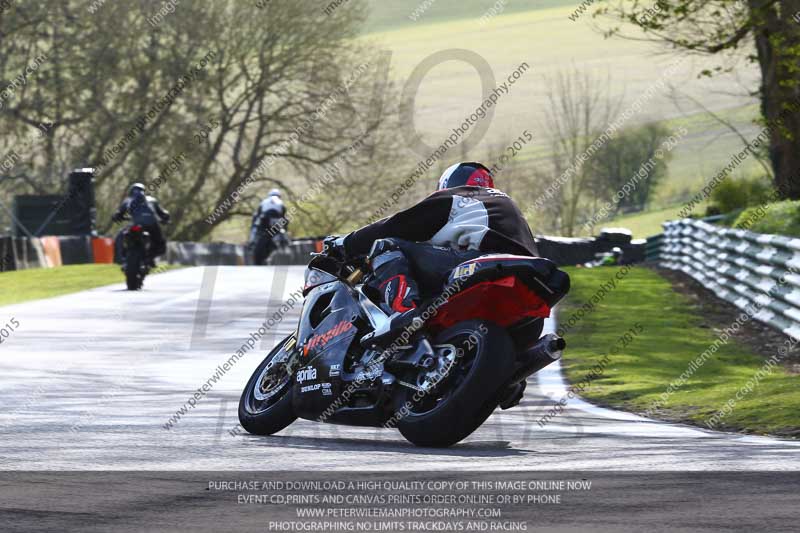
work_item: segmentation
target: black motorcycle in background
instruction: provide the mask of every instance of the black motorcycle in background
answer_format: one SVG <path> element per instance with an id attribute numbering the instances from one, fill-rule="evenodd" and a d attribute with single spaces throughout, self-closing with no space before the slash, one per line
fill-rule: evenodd
<path id="1" fill-rule="evenodd" d="M 273 253 L 290 245 L 290 239 L 286 230 L 282 228 L 280 230 L 271 235 L 266 231 L 260 233 L 256 241 L 252 246 L 253 261 L 255 265 L 265 265 L 268 259 Z"/>
<path id="2" fill-rule="evenodd" d="M 149 272 L 150 262 L 150 253 L 151 243 L 149 233 L 140 225 L 135 224 L 125 228 L 122 232 L 122 269 L 125 275 L 127 289 L 133 291 L 142 289 L 144 279 Z"/>
<path id="3" fill-rule="evenodd" d="M 152 238 L 145 226 L 133 222 L 118 233 L 115 242 L 115 253 L 114 262 L 121 265 L 121 269 L 125 276 L 127 289 L 131 291 L 141 290 L 146 276 L 150 273 L 150 269 L 155 266 L 154 259 L 151 254 L 152 248 Z M 121 217 L 116 221 L 129 220 L 129 217 Z"/>

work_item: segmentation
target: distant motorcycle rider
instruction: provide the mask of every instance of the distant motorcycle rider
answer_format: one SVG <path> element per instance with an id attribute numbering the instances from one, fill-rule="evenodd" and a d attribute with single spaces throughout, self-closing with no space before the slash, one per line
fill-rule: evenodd
<path id="1" fill-rule="evenodd" d="M 376 332 L 375 340 L 388 336 L 411 322 L 424 296 L 432 295 L 442 288 L 452 270 L 462 262 L 490 253 L 502 253 L 536 257 L 537 251 L 532 233 L 520 210 L 510 197 L 495 188 L 492 174 L 488 168 L 478 162 L 464 162 L 450 166 L 440 178 L 437 191 L 412 207 L 341 237 L 327 239 L 325 245 L 335 253 L 351 258 L 366 254 L 374 275 L 366 286 L 371 287 L 383 310 L 392 317 L 387 331 Z"/>
<path id="2" fill-rule="evenodd" d="M 263 264 L 266 260 L 274 247 L 273 241 L 277 234 L 284 235 L 289 223 L 286 217 L 286 208 L 281 197 L 281 192 L 277 189 L 272 189 L 253 214 L 248 244 L 254 255 L 254 264 Z"/>
<path id="3" fill-rule="evenodd" d="M 163 255 L 166 251 L 166 241 L 159 223 L 169 223 L 170 217 L 169 212 L 163 209 L 155 198 L 145 194 L 145 186 L 140 183 L 134 183 L 129 187 L 128 194 L 112 217 L 112 221 L 117 223 L 129 219 L 135 224 L 142 226 L 143 230 L 150 234 L 150 255 L 148 259 L 152 266 L 156 257 Z M 121 231 L 117 238 L 117 252 L 121 252 Z"/>

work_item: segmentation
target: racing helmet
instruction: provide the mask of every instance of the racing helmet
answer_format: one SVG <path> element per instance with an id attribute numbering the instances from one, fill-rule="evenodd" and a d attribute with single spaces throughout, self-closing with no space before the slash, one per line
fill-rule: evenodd
<path id="1" fill-rule="evenodd" d="M 461 162 L 447 168 L 440 178 L 438 184 L 437 190 L 441 190 L 461 186 L 474 186 L 488 188 L 494 188 L 493 177 L 490 170 L 482 164 L 477 162 Z"/>
<path id="2" fill-rule="evenodd" d="M 136 190 L 141 190 L 143 193 L 146 189 L 144 185 L 144 184 L 137 182 L 132 184 L 129 188 L 128 193 L 129 195 L 133 195 Z"/>
<path id="3" fill-rule="evenodd" d="M 281 193 L 279 189 L 275 188 L 275 189 L 270 190 L 268 194 L 268 197 L 276 196 L 280 198 L 281 197 Z"/>

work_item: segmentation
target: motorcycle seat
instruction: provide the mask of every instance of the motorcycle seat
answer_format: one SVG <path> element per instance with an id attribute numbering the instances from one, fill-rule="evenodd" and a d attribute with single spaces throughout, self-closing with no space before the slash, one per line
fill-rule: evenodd
<path id="1" fill-rule="evenodd" d="M 545 258 L 513 255 L 507 254 L 489 254 L 463 262 L 453 269 L 448 279 L 448 285 L 458 283 L 461 289 L 465 289 L 482 282 L 495 280 L 514 275 L 551 307 L 563 298 L 570 289 L 570 277 L 564 272 L 558 269 L 552 261 Z"/>

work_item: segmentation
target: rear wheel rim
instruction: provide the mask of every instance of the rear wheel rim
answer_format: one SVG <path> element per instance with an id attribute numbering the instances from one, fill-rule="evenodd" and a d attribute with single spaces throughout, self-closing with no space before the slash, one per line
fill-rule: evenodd
<path id="1" fill-rule="evenodd" d="M 422 397 L 417 401 L 412 403 L 413 407 L 409 410 L 412 415 L 423 415 L 431 413 L 441 406 L 458 391 L 471 374 L 478 354 L 483 346 L 483 339 L 477 335 L 477 342 L 471 342 L 470 337 L 475 338 L 474 333 L 470 331 L 458 332 L 443 343 L 434 345 L 434 349 L 449 345 L 455 347 L 457 354 L 455 359 L 447 372 L 429 392 L 417 391 L 411 394 L 413 398 L 415 394 Z"/>

